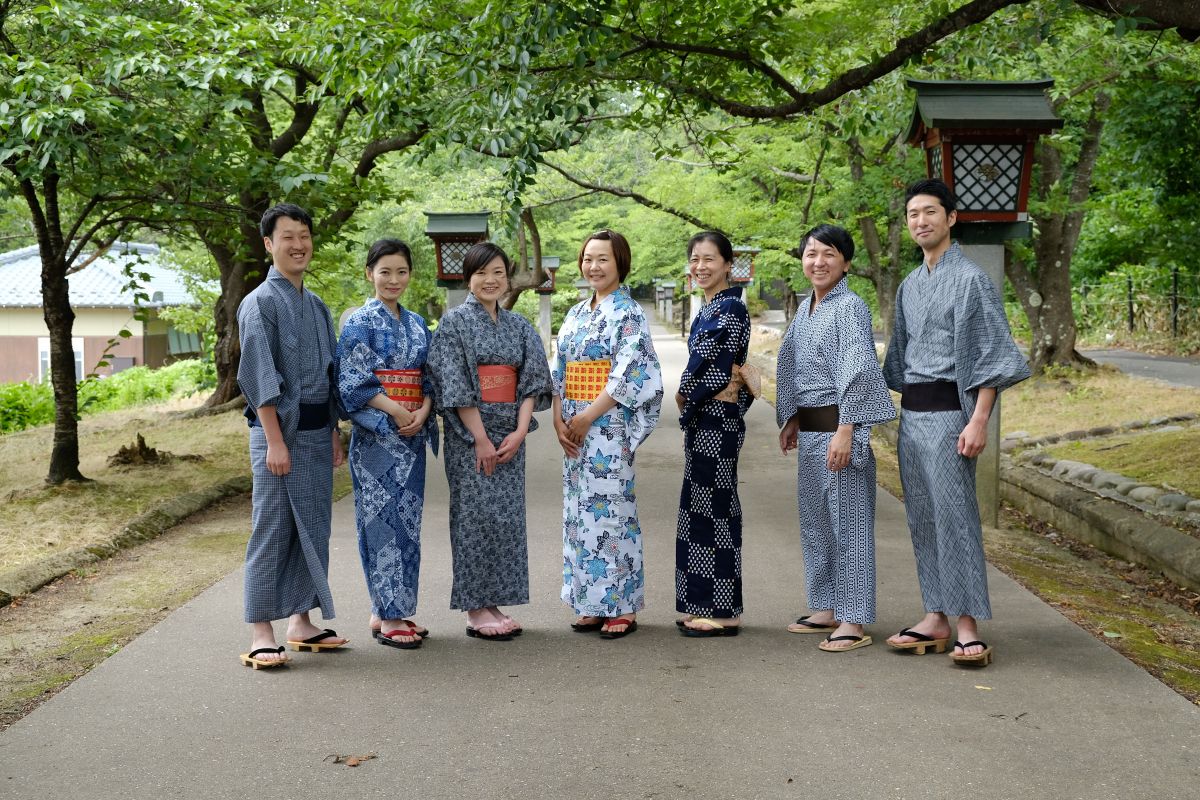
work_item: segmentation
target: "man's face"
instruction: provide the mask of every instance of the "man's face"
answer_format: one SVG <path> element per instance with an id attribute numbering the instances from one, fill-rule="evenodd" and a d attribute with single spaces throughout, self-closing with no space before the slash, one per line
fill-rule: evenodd
<path id="1" fill-rule="evenodd" d="M 290 279 L 295 279 L 301 277 L 311 261 L 313 252 L 311 231 L 304 223 L 285 216 L 277 219 L 272 236 L 264 238 L 264 243 L 277 269 Z"/>
<path id="2" fill-rule="evenodd" d="M 935 195 L 919 194 L 909 200 L 906 206 L 906 219 L 911 238 L 925 251 L 937 250 L 949 237 L 951 226 L 956 222 L 956 212 L 947 213 L 941 202 Z"/>

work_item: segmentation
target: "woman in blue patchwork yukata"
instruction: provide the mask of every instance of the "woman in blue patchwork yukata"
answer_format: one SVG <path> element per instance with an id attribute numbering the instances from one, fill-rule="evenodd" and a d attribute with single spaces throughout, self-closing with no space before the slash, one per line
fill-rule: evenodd
<path id="1" fill-rule="evenodd" d="M 420 538 L 425 476 L 425 447 L 428 442 L 437 453 L 438 429 L 432 417 L 432 386 L 424 369 L 431 337 L 423 318 L 399 304 L 411 278 L 412 258 L 408 245 L 396 238 L 376 241 L 368 252 L 365 273 L 374 290 L 374 297 L 348 317 L 337 346 L 337 379 L 341 402 L 354 423 L 348 460 L 355 492 L 355 507 L 360 555 L 372 606 L 371 630 L 378 643 L 401 649 L 418 648 L 429 632 L 408 619 L 416 610 L 420 556 Z"/>

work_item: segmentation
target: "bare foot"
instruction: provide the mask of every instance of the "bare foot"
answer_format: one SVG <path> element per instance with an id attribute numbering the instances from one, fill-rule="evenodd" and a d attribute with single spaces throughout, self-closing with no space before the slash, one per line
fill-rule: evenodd
<path id="1" fill-rule="evenodd" d="M 947 639 L 950 635 L 950 628 L 949 623 L 945 615 L 939 612 L 932 612 L 925 615 L 920 622 L 908 629 L 935 639 Z M 887 639 L 887 643 L 895 645 L 908 644 L 920 641 L 918 638 L 897 633 Z"/>
<path id="2" fill-rule="evenodd" d="M 833 609 L 820 609 L 807 616 L 802 617 L 787 626 L 788 631 L 794 633 L 805 633 L 824 632 L 824 628 L 836 624 Z"/>
<path id="3" fill-rule="evenodd" d="M 252 642 L 249 653 L 265 647 L 274 650 L 277 646 L 272 625 L 266 621 L 261 623 L 252 623 Z M 281 652 L 258 653 L 255 658 L 265 662 L 284 662 L 289 659 Z"/>
<path id="4" fill-rule="evenodd" d="M 684 622 L 684 627 L 689 629 L 703 631 L 716 630 L 709 622 L 715 622 L 723 627 L 728 628 L 738 627 L 740 624 L 740 617 L 727 619 L 719 618 L 707 618 L 697 617 L 689 615 Z"/>
<path id="5" fill-rule="evenodd" d="M 502 618 L 496 616 L 487 608 L 469 610 L 466 613 L 469 625 L 473 628 L 479 636 L 489 638 L 509 635 L 507 625 Z"/>
<path id="6" fill-rule="evenodd" d="M 422 641 L 422 637 L 415 627 L 409 624 L 407 620 L 400 619 L 398 620 L 381 620 L 381 625 L 380 629 L 381 633 L 388 634 L 388 638 L 394 641 L 405 644 Z"/>
<path id="7" fill-rule="evenodd" d="M 825 650 L 841 650 L 848 649 L 857 643 L 853 640 L 831 641 L 837 637 L 846 636 L 864 637 L 864 629 L 863 625 L 854 623 L 842 622 L 829 636 L 823 643 Z"/>
<path id="8" fill-rule="evenodd" d="M 490 607 L 490 611 L 497 617 L 506 624 L 509 635 L 520 635 L 523 631 L 523 627 L 512 617 L 502 612 L 496 607 Z"/>
<path id="9" fill-rule="evenodd" d="M 603 629 L 604 632 L 619 634 L 625 632 L 636 619 L 636 614 L 624 614 L 617 617 L 608 619 Z"/>
<path id="10" fill-rule="evenodd" d="M 324 631 L 312 623 L 307 612 L 295 615 L 289 618 L 287 637 L 288 641 L 302 641 L 319 636 Z M 319 639 L 320 644 L 330 646 L 347 643 L 348 639 L 336 636 L 329 636 Z"/>
<path id="11" fill-rule="evenodd" d="M 958 617 L 957 630 L 957 641 L 965 643 L 975 641 L 979 639 L 977 624 L 974 618 L 966 615 Z M 966 648 L 954 647 L 954 654 L 971 656 L 981 654 L 985 648 L 981 645 L 974 645 Z"/>

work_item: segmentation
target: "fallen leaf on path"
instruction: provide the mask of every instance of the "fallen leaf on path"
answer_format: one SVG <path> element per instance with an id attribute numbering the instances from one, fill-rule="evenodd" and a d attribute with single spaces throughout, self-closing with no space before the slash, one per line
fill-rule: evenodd
<path id="1" fill-rule="evenodd" d="M 325 757 L 322 761 L 330 761 L 335 764 L 344 764 L 349 767 L 355 767 L 364 762 L 376 758 L 377 754 L 373 752 L 363 755 L 349 755 L 331 754 Z"/>
<path id="2" fill-rule="evenodd" d="M 1107 638 L 1122 638 L 1122 634 L 1112 631 L 1103 631 L 1103 636 Z"/>
<path id="3" fill-rule="evenodd" d="M 975 688 L 981 690 L 991 691 L 992 687 L 980 685 L 975 685 L 974 689 Z"/>

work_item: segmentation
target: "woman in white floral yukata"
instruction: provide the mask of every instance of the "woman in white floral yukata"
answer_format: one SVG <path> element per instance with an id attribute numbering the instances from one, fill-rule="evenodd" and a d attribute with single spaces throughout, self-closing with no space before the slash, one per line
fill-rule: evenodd
<path id="1" fill-rule="evenodd" d="M 578 615 L 572 629 L 581 632 L 600 631 L 603 638 L 620 638 L 637 630 L 636 614 L 644 605 L 643 549 L 634 493 L 634 453 L 656 426 L 663 395 L 661 370 L 644 313 L 622 282 L 630 274 L 631 254 L 627 240 L 617 232 L 603 230 L 586 238 L 579 255 L 579 269 L 594 291 L 591 297 L 570 309 L 559 332 L 557 357 L 552 374 L 555 390 L 553 421 L 564 454 L 564 584 L 561 597 Z"/>

